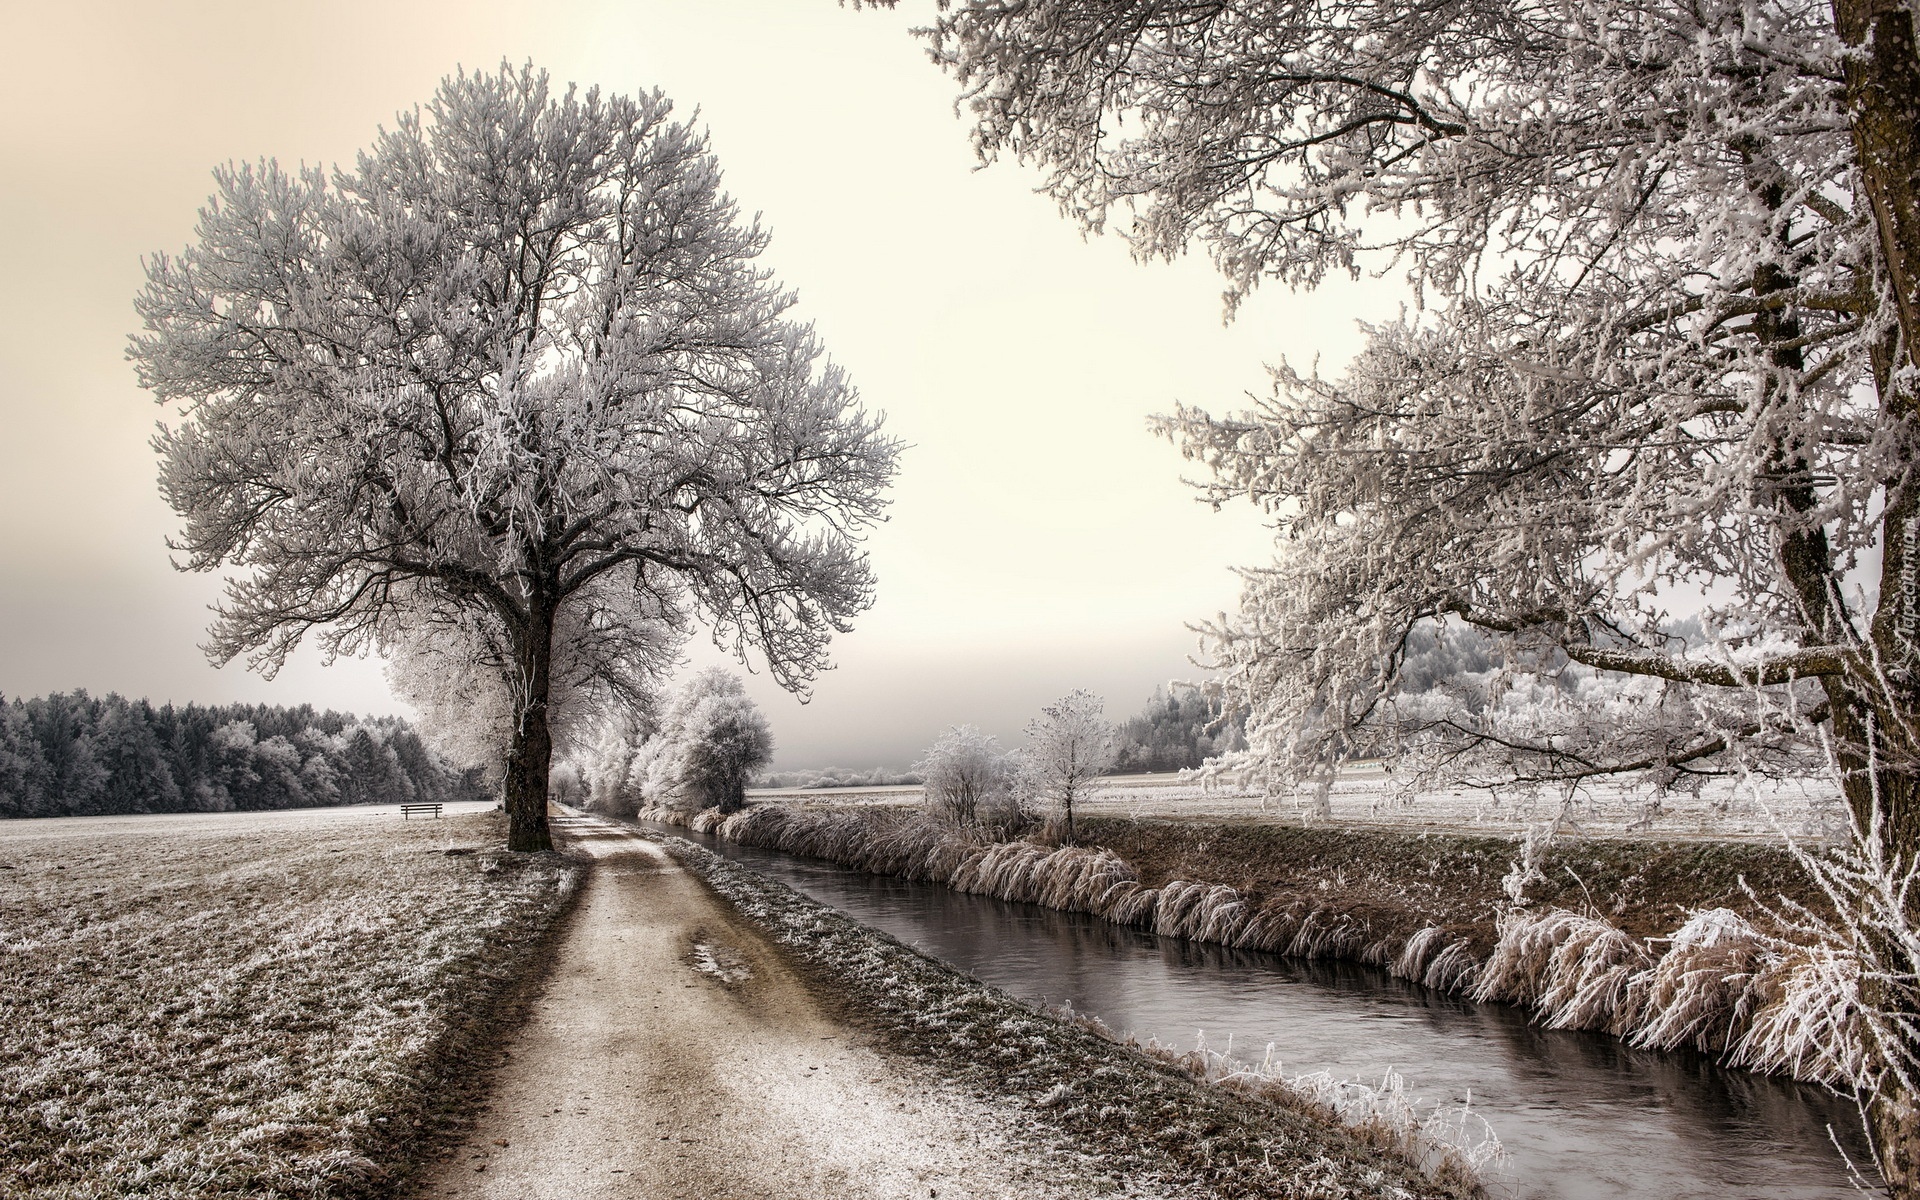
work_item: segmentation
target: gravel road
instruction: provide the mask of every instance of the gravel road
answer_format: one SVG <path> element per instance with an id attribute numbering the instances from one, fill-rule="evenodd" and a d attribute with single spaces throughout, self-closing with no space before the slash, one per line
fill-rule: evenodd
<path id="1" fill-rule="evenodd" d="M 707 1197 L 743 1200 L 831 1197 L 1050 1197 L 1076 1195 L 1011 1135 L 1014 1117 L 864 1047 L 860 1035 L 832 1019 L 762 937 L 659 848 L 623 827 L 588 816 L 567 816 L 555 823 L 561 839 L 596 859 L 594 871 L 554 961 L 551 977 L 510 1047 L 489 1102 L 464 1145 L 427 1173 L 416 1195 L 426 1200 L 589 1200 L 600 1197 Z"/>

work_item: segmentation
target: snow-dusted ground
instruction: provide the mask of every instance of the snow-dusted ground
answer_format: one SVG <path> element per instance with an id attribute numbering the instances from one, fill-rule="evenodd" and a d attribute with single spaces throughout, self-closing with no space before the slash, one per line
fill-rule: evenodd
<path id="1" fill-rule="evenodd" d="M 217 837 L 247 833 L 336 831 L 344 834 L 358 827 L 383 829 L 387 820 L 401 822 L 406 828 L 451 836 L 454 826 L 434 823 L 456 817 L 473 816 L 498 807 L 490 802 L 457 802 L 443 805 L 443 818 L 403 816 L 400 805 L 333 806 L 257 812 L 190 813 L 38 818 L 0 821 L 0 859 L 7 859 L 11 847 L 114 834 L 129 834 L 141 837 L 203 834 Z M 461 832 L 471 832 L 470 826 L 460 826 Z"/>
<path id="2" fill-rule="evenodd" d="M 272 813 L 0 821 L 0 1161 L 0 1193 L 23 1200 L 132 1194 L 179 1197 L 379 1191 L 392 1149 L 430 1112 L 433 1066 L 452 1029 L 515 968 L 558 907 L 575 870 L 550 857 L 505 856 L 499 819 L 472 814 L 403 821 L 393 808 L 335 808 Z"/>
<path id="3" fill-rule="evenodd" d="M 1331 815 L 1322 822 L 1342 827 L 1371 826 L 1451 832 L 1519 834 L 1562 818 L 1562 832 L 1595 836 L 1733 840 L 1775 840 L 1783 829 L 1797 837 L 1833 837 L 1844 832 L 1846 819 L 1836 787 L 1826 779 L 1789 780 L 1737 786 L 1728 780 L 1710 780 L 1697 796 L 1674 792 L 1656 794 L 1630 780 L 1589 783 L 1570 798 L 1559 788 L 1410 790 L 1377 763 L 1351 766 L 1338 777 L 1329 796 Z M 1110 777 L 1075 808 L 1078 813 L 1110 816 L 1246 820 L 1301 821 L 1310 808 L 1312 795 L 1269 797 L 1226 780 L 1208 782 L 1173 774 Z M 750 793 L 756 801 L 918 804 L 923 790 L 917 787 L 765 790 Z"/>

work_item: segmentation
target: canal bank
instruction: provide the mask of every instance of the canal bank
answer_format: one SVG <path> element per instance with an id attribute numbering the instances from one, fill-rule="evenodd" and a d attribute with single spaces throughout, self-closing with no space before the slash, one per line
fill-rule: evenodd
<path id="1" fill-rule="evenodd" d="M 1002 1114 L 1014 1114 L 1030 1140 L 1077 1164 L 1076 1174 L 1102 1194 L 1163 1197 L 1385 1198 L 1470 1197 L 1485 1194 L 1470 1169 L 1441 1142 L 1377 1123 L 1356 1129 L 1307 1097 L 1280 1085 L 1220 1088 L 1200 1082 L 1189 1064 L 1123 1044 L 1093 1023 L 1036 1007 L 958 971 L 779 882 L 681 837 L 663 839 L 671 854 L 788 953 L 840 1019 L 875 1036 L 883 1047 L 923 1066 L 941 1082 L 957 1084 Z"/>
<path id="2" fill-rule="evenodd" d="M 1811 1197 L 1844 1194 L 1851 1188 L 1832 1135 L 1864 1164 L 1851 1104 L 1812 1087 L 1720 1067 L 1706 1053 L 1644 1049 L 1600 1033 L 1546 1029 L 1512 1005 L 1480 1003 L 1390 975 L 1384 967 L 1326 958 L 1306 960 L 1155 933 L 1150 925 L 1124 926 L 1022 901 L 1007 902 L 902 878 L 837 868 L 817 857 L 798 856 L 693 834 L 702 841 L 1019 996 L 1073 1007 L 1114 1027 L 1189 1049 L 1200 1032 L 1213 1047 L 1258 1060 L 1270 1042 L 1290 1073 L 1321 1071 L 1378 1082 L 1388 1067 L 1399 1071 L 1427 1105 L 1471 1106 L 1490 1121 L 1512 1155 L 1516 1195 L 1550 1197 L 1626 1195 Z M 879 844 L 896 869 L 928 858 L 898 835 Z"/>

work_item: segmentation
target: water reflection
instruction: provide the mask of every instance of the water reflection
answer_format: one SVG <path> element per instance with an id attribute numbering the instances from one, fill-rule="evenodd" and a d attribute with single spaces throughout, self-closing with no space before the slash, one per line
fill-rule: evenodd
<path id="1" fill-rule="evenodd" d="M 1396 1068 L 1425 1101 L 1465 1102 L 1493 1124 L 1511 1157 L 1494 1190 L 1515 1197 L 1570 1200 L 1618 1196 L 1800 1198 L 1851 1195 L 1847 1172 L 1829 1137 L 1830 1126 L 1856 1162 L 1867 1162 L 1853 1105 L 1809 1086 L 1722 1069 L 1705 1055 L 1639 1050 L 1604 1035 L 1544 1030 L 1509 1005 L 1479 1005 L 1352 963 L 1308 962 L 1166 938 L 1096 919 L 843 870 L 831 865 L 698 837 L 700 841 L 1016 996 L 1071 1006 L 1123 1031 L 1188 1049 L 1202 1032 L 1211 1047 L 1258 1059 L 1270 1043 L 1290 1073 L 1320 1070 L 1368 1080 Z"/>

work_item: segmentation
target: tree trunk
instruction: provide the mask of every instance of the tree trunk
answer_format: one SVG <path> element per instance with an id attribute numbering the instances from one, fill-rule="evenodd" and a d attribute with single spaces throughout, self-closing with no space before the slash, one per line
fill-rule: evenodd
<path id="1" fill-rule="evenodd" d="M 1879 843 L 1858 848 L 1893 864 L 1910 864 L 1920 847 L 1920 690 L 1916 685 L 1912 522 L 1916 515 L 1909 468 L 1903 462 L 1887 481 L 1887 511 L 1882 523 L 1882 592 L 1872 636 L 1879 677 L 1829 680 L 1827 691 L 1845 794 L 1860 836 Z M 1846 107 L 1866 197 L 1871 207 L 1895 302 L 1904 360 L 1920 367 L 1920 54 L 1916 47 L 1914 11 L 1907 0 L 1831 0 L 1836 30 L 1848 53 L 1844 63 Z M 1893 930 L 1871 920 L 1860 920 L 1857 935 L 1863 966 L 1862 1001 L 1896 1042 L 1880 1046 L 1883 1072 L 1867 1101 L 1868 1126 L 1891 1196 L 1920 1200 L 1920 1096 L 1908 1082 L 1920 1060 L 1920 996 L 1915 995 L 1910 954 Z M 1884 420 L 1909 421 L 1914 414 L 1912 390 L 1897 380 L 1898 358 L 1875 356 Z M 1901 923 L 1911 929 L 1920 915 L 1920 897 L 1912 899 Z"/>
<path id="2" fill-rule="evenodd" d="M 1868 1131 L 1890 1195 L 1905 1200 L 1920 1198 L 1920 1101 L 1910 1083 L 1920 1062 L 1920 1042 L 1913 1034 L 1920 1026 L 1920 993 L 1916 992 L 1911 951 L 1884 915 L 1863 907 L 1854 935 L 1862 964 L 1861 1005 L 1877 1022 L 1877 1037 L 1868 1040 L 1869 1065 L 1881 1068 L 1865 1095 Z M 1877 839 L 1878 845 L 1859 848 L 1894 864 L 1909 864 L 1920 840 L 1920 753 L 1908 715 L 1874 711 L 1849 684 L 1834 680 L 1827 689 L 1831 698 L 1852 690 L 1848 705 L 1835 707 L 1834 731 L 1845 796 L 1861 837 Z M 1920 915 L 1920 903 L 1910 900 L 1903 924 L 1912 929 Z"/>
<path id="3" fill-rule="evenodd" d="M 1836 29 L 1848 52 L 1845 68 L 1847 110 L 1865 189 L 1873 211 L 1896 300 L 1907 360 L 1920 366 L 1920 54 L 1916 48 L 1914 11 L 1905 0 L 1832 0 Z"/>
<path id="4" fill-rule="evenodd" d="M 553 849 L 548 819 L 549 784 L 553 746 L 549 717 L 552 647 L 554 620 L 552 610 L 537 601 L 531 605 L 532 615 L 516 649 L 517 668 L 521 677 L 517 718 L 507 757 L 505 805 L 509 821 L 508 849 L 517 852 L 539 852 Z"/>

